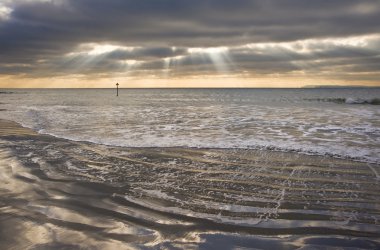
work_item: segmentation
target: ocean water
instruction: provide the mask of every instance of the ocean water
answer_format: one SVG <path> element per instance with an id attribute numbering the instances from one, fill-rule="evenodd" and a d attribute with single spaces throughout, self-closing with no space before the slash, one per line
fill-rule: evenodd
<path id="1" fill-rule="evenodd" d="M 118 98 L 113 89 L 76 90 L 0 90 L 0 246 L 5 249 L 268 249 L 380 249 L 380 89 L 232 89 L 148 90 L 122 89 Z"/>
<path id="2" fill-rule="evenodd" d="M 10 119 L 20 123 L 41 133 L 78 141 L 88 141 L 107 145 L 131 147 L 154 147 L 241 148 L 299 152 L 312 155 L 329 155 L 340 158 L 348 158 L 366 162 L 380 163 L 380 88 L 362 89 L 340 89 L 169 89 L 121 89 L 119 98 L 115 96 L 115 90 L 109 89 L 29 90 L 4 90 L 0 97 L 0 118 Z"/>

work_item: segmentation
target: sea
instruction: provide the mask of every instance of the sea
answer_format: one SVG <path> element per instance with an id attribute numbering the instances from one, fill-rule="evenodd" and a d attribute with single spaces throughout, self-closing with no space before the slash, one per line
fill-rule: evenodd
<path id="1" fill-rule="evenodd" d="M 28 90 L 3 90 L 6 94 L 0 95 L 0 118 L 13 120 L 40 133 L 77 141 L 87 141 L 106 145 L 130 147 L 177 147 L 200 148 L 240 148 L 299 152 L 314 155 L 329 155 L 340 158 L 348 158 L 368 162 L 380 163 L 380 88 L 336 88 L 320 89 L 121 89 L 118 98 L 114 89 L 73 89 L 51 90 L 42 89 Z"/>
<path id="2" fill-rule="evenodd" d="M 114 89 L 0 89 L 0 246 L 5 249 L 380 249 L 380 88 L 306 88 L 302 89 L 119 89 L 119 97 Z"/>

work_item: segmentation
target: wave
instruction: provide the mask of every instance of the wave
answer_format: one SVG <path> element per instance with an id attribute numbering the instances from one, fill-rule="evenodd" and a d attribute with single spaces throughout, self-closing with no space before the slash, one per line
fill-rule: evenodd
<path id="1" fill-rule="evenodd" d="M 278 142 L 270 142 L 257 140 L 237 143 L 230 142 L 222 142 L 218 143 L 214 141 L 208 143 L 204 141 L 202 142 L 187 139 L 186 141 L 170 138 L 160 138 L 161 140 L 159 144 L 154 138 L 150 143 L 146 140 L 141 144 L 134 142 L 119 140 L 112 140 L 106 141 L 102 139 L 91 139 L 59 134 L 51 133 L 44 130 L 36 130 L 39 134 L 52 136 L 60 139 L 64 139 L 76 142 L 86 142 L 104 146 L 121 147 L 135 149 L 157 148 L 158 149 L 174 148 L 191 149 L 208 149 L 243 150 L 255 150 L 273 152 L 294 153 L 311 156 L 318 156 L 335 158 L 371 164 L 380 164 L 380 160 L 378 156 L 373 156 L 373 152 L 367 150 L 362 148 L 361 150 L 344 146 L 340 147 L 336 147 L 333 149 L 327 146 L 319 145 L 304 144 L 297 142 L 284 141 Z"/>
<path id="2" fill-rule="evenodd" d="M 307 99 L 303 99 L 307 101 L 327 102 L 341 104 L 361 104 L 376 105 L 380 105 L 380 98 L 311 98 Z"/>
<path id="3" fill-rule="evenodd" d="M 22 122 L 19 122 L 23 127 L 31 129 L 39 134 L 52 136 L 59 139 L 64 139 L 77 142 L 87 142 L 99 145 L 130 148 L 167 148 L 202 149 L 221 149 L 244 150 L 254 150 L 274 152 L 294 153 L 312 156 L 321 156 L 354 161 L 372 164 L 380 164 L 380 158 L 377 156 L 379 151 L 375 148 L 368 148 L 345 145 L 329 144 L 318 144 L 308 141 L 298 141 L 293 138 L 289 137 L 275 140 L 254 138 L 248 139 L 231 138 L 222 140 L 212 140 L 204 138 L 192 137 L 194 138 L 170 136 L 168 133 L 164 136 L 140 134 L 137 133 L 131 137 L 125 138 L 107 137 L 95 136 L 92 134 L 70 134 L 68 130 L 60 131 L 53 131 L 43 128 L 51 122 L 43 116 L 38 116 L 38 122 L 31 126 Z M 369 133 L 375 134 L 378 130 L 372 130 L 368 128 L 365 130 Z M 143 140 L 132 140 L 138 135 L 142 136 Z M 130 131 L 124 133 L 129 134 L 134 134 Z"/>
<path id="4" fill-rule="evenodd" d="M 380 98 L 363 99 L 361 98 L 347 98 L 345 101 L 346 104 L 367 104 L 376 105 L 380 105 Z"/>

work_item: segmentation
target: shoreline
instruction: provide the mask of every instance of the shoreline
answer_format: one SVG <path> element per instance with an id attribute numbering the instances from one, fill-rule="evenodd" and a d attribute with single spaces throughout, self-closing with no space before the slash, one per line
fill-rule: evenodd
<path id="1" fill-rule="evenodd" d="M 282 154 L 294 154 L 303 156 L 308 157 L 333 158 L 338 160 L 358 162 L 359 163 L 374 165 L 379 165 L 380 167 L 380 162 L 375 161 L 371 161 L 367 159 L 362 159 L 358 157 L 351 157 L 343 156 L 335 154 L 325 154 L 316 152 L 300 151 L 294 149 L 290 150 L 284 150 L 280 148 L 276 148 L 271 146 L 265 147 L 257 147 L 253 148 L 247 147 L 238 147 L 234 148 L 222 147 L 189 147 L 185 146 L 163 147 L 153 147 L 155 146 L 145 147 L 116 145 L 104 143 L 93 141 L 81 140 L 77 140 L 70 138 L 62 137 L 57 135 L 46 133 L 40 133 L 32 129 L 17 122 L 10 120 L 0 119 L 0 138 L 2 134 L 10 136 L 11 135 L 16 135 L 14 136 L 25 134 L 23 135 L 43 136 L 55 138 L 58 140 L 65 140 L 79 143 L 100 145 L 108 147 L 119 148 L 123 148 L 135 150 L 152 149 L 157 149 L 157 148 L 165 150 L 175 149 L 179 149 L 202 150 L 216 150 L 239 151 L 267 151 Z M 11 123 L 11 127 L 8 128 L 8 131 L 2 132 L 1 128 L 3 125 L 6 129 Z"/>

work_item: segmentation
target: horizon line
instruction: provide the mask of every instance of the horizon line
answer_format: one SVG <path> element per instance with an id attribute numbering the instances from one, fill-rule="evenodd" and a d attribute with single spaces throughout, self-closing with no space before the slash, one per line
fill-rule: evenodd
<path id="1" fill-rule="evenodd" d="M 326 88 L 330 89 L 337 88 L 380 88 L 380 86 L 362 85 L 353 85 L 355 86 L 349 85 L 318 85 L 314 86 L 291 87 L 119 87 L 119 89 L 317 89 Z M 30 87 L 26 88 L 22 87 L 6 87 L 4 88 L 0 87 L 0 89 L 116 89 L 116 87 Z"/>

